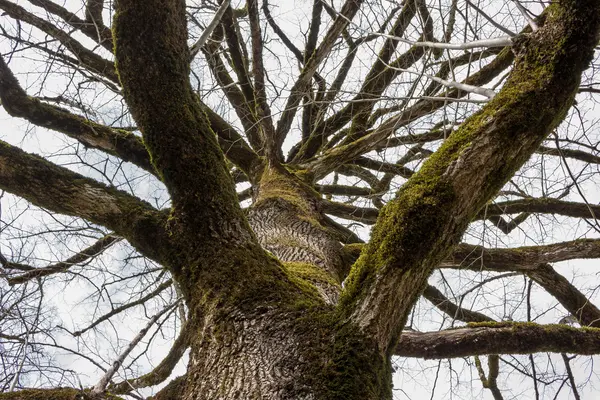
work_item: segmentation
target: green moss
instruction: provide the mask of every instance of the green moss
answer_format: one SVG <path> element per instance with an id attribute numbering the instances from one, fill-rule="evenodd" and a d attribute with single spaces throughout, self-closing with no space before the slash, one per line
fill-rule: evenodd
<path id="1" fill-rule="evenodd" d="M 325 400 L 391 398 L 391 370 L 390 359 L 380 354 L 374 341 L 363 335 L 357 327 L 350 324 L 335 310 L 321 306 L 298 310 L 299 315 L 294 324 L 293 328 L 297 336 L 305 339 L 302 349 L 302 357 L 304 362 L 298 367 L 302 369 L 299 384 L 309 388 L 316 398 Z M 301 396 L 296 392 L 294 398 Z"/>
<path id="2" fill-rule="evenodd" d="M 446 239 L 442 230 L 452 217 L 450 212 L 454 199 L 454 193 L 451 187 L 438 178 L 424 179 L 418 177 L 408 182 L 398 193 L 397 197 L 382 210 L 372 234 L 372 238 L 353 267 L 346 283 L 346 290 L 340 306 L 347 308 L 347 312 L 351 312 L 355 302 L 365 295 L 365 289 L 370 288 L 377 271 L 386 266 L 404 268 L 402 274 L 411 274 L 411 268 L 417 268 L 426 263 L 428 253 Z M 421 275 L 428 276 L 430 271 L 418 270 Z"/>
<path id="3" fill-rule="evenodd" d="M 540 324 L 532 322 L 522 322 L 502 321 L 497 322 L 475 322 L 467 323 L 467 327 L 472 328 L 507 328 L 509 327 L 515 330 L 527 328 L 532 329 L 542 329 L 546 331 L 566 331 L 564 330 L 575 332 L 589 332 L 600 333 L 600 328 L 581 326 L 583 327 L 576 327 L 565 324 Z"/>
<path id="4" fill-rule="evenodd" d="M 295 262 L 284 262 L 283 264 L 287 271 L 292 274 L 308 282 L 324 283 L 329 285 L 336 286 L 340 286 L 327 272 L 315 265 L 309 263 Z"/>
<path id="5" fill-rule="evenodd" d="M 261 176 L 259 186 L 259 195 L 255 202 L 254 206 L 258 206 L 263 201 L 274 198 L 282 199 L 295 206 L 306 215 L 314 214 L 314 203 L 320 196 L 313 188 L 297 176 L 293 170 L 288 170 L 285 166 L 276 165 L 265 167 Z"/>

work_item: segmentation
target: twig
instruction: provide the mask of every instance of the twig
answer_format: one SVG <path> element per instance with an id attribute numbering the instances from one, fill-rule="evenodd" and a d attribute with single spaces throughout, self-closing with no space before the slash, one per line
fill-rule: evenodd
<path id="1" fill-rule="evenodd" d="M 153 316 L 147 324 L 129 344 L 123 353 L 122 352 L 92 390 L 92 395 L 98 395 L 104 392 L 115 373 L 122 364 L 124 360 L 135 347 L 142 339 L 155 322 L 163 315 L 178 305 L 179 301 L 178 299 L 175 303 L 170 305 L 162 310 L 157 314 Z"/>
<path id="2" fill-rule="evenodd" d="M 523 16 L 527 21 L 531 28 L 534 33 L 538 30 L 538 27 L 534 20 L 530 17 L 529 12 L 524 6 L 522 6 L 518 0 L 513 0 L 516 6 Z"/>
<path id="3" fill-rule="evenodd" d="M 195 57 L 219 23 L 222 17 L 226 10 L 229 6 L 231 0 L 224 0 L 211 21 L 194 45 L 193 45 L 190 50 L 192 60 Z"/>

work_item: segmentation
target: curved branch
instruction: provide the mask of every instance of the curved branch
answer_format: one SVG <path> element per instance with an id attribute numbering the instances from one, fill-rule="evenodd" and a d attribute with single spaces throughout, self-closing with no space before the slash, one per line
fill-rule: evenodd
<path id="1" fill-rule="evenodd" d="M 439 264 L 439 268 L 465 269 L 478 272 L 482 271 L 509 272 L 517 271 L 527 273 L 536 269 L 541 264 L 552 263 L 576 259 L 589 259 L 600 258 L 600 239 L 579 239 L 579 240 L 563 242 L 548 245 L 528 246 L 513 248 L 491 248 L 463 243 L 456 246 L 451 255 Z M 352 254 L 356 253 L 356 259 L 362 248 L 362 244 L 352 250 Z"/>
<path id="2" fill-rule="evenodd" d="M 526 198 L 524 199 L 514 200 L 490 204 L 480 211 L 475 219 L 482 219 L 505 214 L 530 213 L 555 214 L 577 218 L 600 218 L 600 206 L 596 205 L 582 203 L 572 202 L 549 198 Z"/>
<path id="3" fill-rule="evenodd" d="M 242 171 L 249 177 L 253 177 L 255 170 L 261 163 L 259 157 L 248 145 L 244 139 L 236 129 L 215 112 L 207 105 L 200 101 L 200 106 L 207 116 L 211 127 L 217 136 L 218 143 L 225 156 Z"/>
<path id="4" fill-rule="evenodd" d="M 363 208 L 322 199 L 321 205 L 324 212 L 338 217 L 363 223 L 370 224 L 375 223 L 379 210 L 372 208 Z"/>
<path id="5" fill-rule="evenodd" d="M 407 331 L 403 332 L 395 351 L 397 356 L 431 359 L 438 359 L 464 357 L 476 355 L 499 354 L 527 354 L 539 352 L 567 353 L 585 355 L 592 355 L 600 352 L 600 329 L 592 328 L 575 328 L 564 325 L 540 325 L 532 323 L 483 323 L 471 324 L 467 327 L 434 332 L 423 333 Z"/>
<path id="6" fill-rule="evenodd" d="M 400 176 L 407 179 L 411 177 L 414 173 L 414 171 L 402 165 L 388 163 L 375 160 L 371 159 L 367 157 L 358 157 L 350 163 L 381 172 L 389 173 Z"/>
<path id="7" fill-rule="evenodd" d="M 423 293 L 423 297 L 429 301 L 440 310 L 445 313 L 453 319 L 465 322 L 493 322 L 493 319 L 481 313 L 463 308 L 449 300 L 440 290 L 431 285 L 427 285 Z"/>
<path id="8" fill-rule="evenodd" d="M 248 105 L 242 92 L 233 80 L 221 58 L 218 52 L 218 46 L 208 46 L 203 50 L 209 67 L 221 89 L 234 109 L 243 126 L 251 146 L 257 151 L 262 148 L 260 133 L 258 129 L 258 125 L 255 117 L 252 113 Z"/>
<path id="9" fill-rule="evenodd" d="M 400 128 L 446 105 L 448 98 L 462 98 L 469 93 L 457 89 L 453 89 L 438 96 L 440 100 L 434 99 L 426 99 L 420 100 L 400 113 L 381 123 L 377 128 L 355 141 L 344 146 L 333 148 L 326 152 L 319 158 L 306 164 L 306 167 L 311 168 L 318 178 L 324 176 L 337 165 L 348 162 L 372 150 L 379 148 L 385 148 L 395 144 L 393 138 L 386 140 L 389 136 Z M 465 79 L 462 83 L 477 86 L 481 86 L 489 82 L 511 65 L 514 59 L 514 55 L 510 48 L 504 48 L 494 60 L 476 73 Z M 410 137 L 405 143 L 419 143 Z M 432 140 L 428 137 L 426 141 Z"/>
<path id="10" fill-rule="evenodd" d="M 540 146 L 537 151 L 537 153 L 561 157 L 570 158 L 590 163 L 596 164 L 600 164 L 600 157 L 581 150 L 564 148 L 552 148 L 544 146 Z"/>
<path id="11" fill-rule="evenodd" d="M 95 0 L 89 0 L 86 10 L 86 20 L 82 20 L 75 14 L 69 11 L 65 8 L 54 2 L 49 0 L 28 0 L 30 3 L 42 8 L 52 14 L 57 16 L 74 28 L 79 30 L 88 37 L 112 53 L 113 48 L 112 41 L 112 35 L 110 29 L 103 25 L 101 16 L 103 5 L 103 1 Z"/>
<path id="12" fill-rule="evenodd" d="M 582 293 L 563 276 L 555 271 L 549 264 L 542 264 L 533 270 L 528 272 L 527 275 L 558 300 L 561 305 L 572 315 L 576 318 L 581 325 L 600 328 L 600 310 Z"/>
<path id="13" fill-rule="evenodd" d="M 315 189 L 322 194 L 332 194 L 344 196 L 370 196 L 374 194 L 370 188 L 357 186 L 351 186 L 331 184 L 332 185 L 315 185 Z"/>
<path id="14" fill-rule="evenodd" d="M 161 284 L 154 290 L 146 295 L 135 301 L 128 303 L 122 305 L 113 309 L 109 312 L 94 320 L 91 324 L 84 328 L 80 330 L 73 332 L 72 335 L 76 337 L 81 335 L 86 332 L 103 322 L 120 313 L 130 308 L 143 304 L 150 299 L 155 297 L 171 286 L 173 282 L 169 279 Z"/>
<path id="15" fill-rule="evenodd" d="M 66 32 L 58 28 L 51 23 L 40 18 L 21 7 L 7 0 L 0 0 L 0 9 L 4 10 L 6 14 L 13 18 L 29 24 L 33 26 L 52 37 L 66 47 L 80 62 L 85 68 L 108 79 L 114 83 L 119 84 L 119 80 L 113 63 L 101 57 L 85 47 Z"/>
<path id="16" fill-rule="evenodd" d="M 53 274 L 65 272 L 73 266 L 88 261 L 92 258 L 100 254 L 122 238 L 112 235 L 106 235 L 95 243 L 64 261 L 42 268 L 34 268 L 20 275 L 7 278 L 9 285 L 21 284 L 35 278 L 39 278 Z M 12 266 L 8 263 L 3 267 L 8 268 Z M 2 261 L 0 256 L 0 263 Z"/>
<path id="17" fill-rule="evenodd" d="M 451 268 L 475 270 L 475 271 L 488 270 L 500 272 L 513 271 L 521 271 L 525 272 L 535 270 L 538 265 L 576 259 L 585 259 L 600 258 L 600 239 L 579 239 L 579 240 L 563 242 L 548 245 L 530 246 L 503 249 L 482 247 L 463 243 L 456 247 L 452 255 L 440 264 L 440 268 Z"/>
<path id="18" fill-rule="evenodd" d="M 189 323 L 182 327 L 181 331 L 171 347 L 166 357 L 150 372 L 137 378 L 131 379 L 109 386 L 109 392 L 119 394 L 125 394 L 137 389 L 156 385 L 161 383 L 167 379 L 171 374 L 173 370 L 189 346 L 189 341 L 192 330 Z"/>
<path id="19" fill-rule="evenodd" d="M 262 134 L 265 144 L 264 149 L 266 158 L 272 162 L 282 161 L 281 147 L 277 146 L 277 142 L 275 139 L 275 129 L 273 123 L 270 107 L 267 98 L 265 79 L 265 71 L 263 57 L 263 48 L 264 46 L 260 24 L 260 18 L 258 4 L 258 0 L 248 0 L 247 5 L 251 35 L 252 61 L 252 73 L 254 85 L 254 101 L 253 108 L 256 113 L 262 128 Z"/>
<path id="20" fill-rule="evenodd" d="M 170 382 L 156 394 L 148 398 L 147 400 L 178 400 L 181 398 L 181 394 L 185 387 L 188 376 L 187 375 L 183 375 L 174 379 Z"/>
<path id="21" fill-rule="evenodd" d="M 168 250 L 170 239 L 164 228 L 167 216 L 140 199 L 49 162 L 41 157 L 27 153 L 0 140 L 0 188 L 25 199 L 35 205 L 58 213 L 80 217 L 96 224 L 102 225 L 125 238 L 144 255 L 160 263 L 166 258 L 164 252 Z"/>
<path id="22" fill-rule="evenodd" d="M 100 150 L 106 153 L 120 158 L 125 161 L 130 162 L 151 173 L 155 174 L 156 172 L 150 161 L 149 155 L 141 139 L 128 131 L 111 128 L 94 122 L 72 113 L 65 109 L 42 102 L 35 98 L 28 96 L 19 84 L 16 78 L 2 57 L 0 55 L 0 99 L 5 110 L 12 116 L 22 118 L 38 126 L 57 131 L 77 140 L 85 146 Z"/>

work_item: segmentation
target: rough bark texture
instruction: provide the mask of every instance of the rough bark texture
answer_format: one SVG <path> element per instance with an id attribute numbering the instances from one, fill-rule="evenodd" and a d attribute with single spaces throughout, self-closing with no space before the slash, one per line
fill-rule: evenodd
<path id="1" fill-rule="evenodd" d="M 206 117 L 191 92 L 188 79 L 189 67 L 183 1 L 161 2 L 144 2 L 121 0 L 118 4 L 114 27 L 117 64 L 126 99 L 140 128 L 156 169 L 169 190 L 173 204 L 168 225 L 169 233 L 178 239 L 165 262 L 179 282 L 190 311 L 190 322 L 195 326 L 196 338 L 191 340 L 191 355 L 185 387 L 181 396 L 185 399 L 284 398 L 326 399 L 331 398 L 364 399 L 390 397 L 389 359 L 379 356 L 372 341 L 340 319 L 339 314 L 325 303 L 335 300 L 335 291 L 324 290 L 293 267 L 287 267 L 262 250 L 236 201 L 233 183 Z M 342 246 L 326 235 L 326 229 L 310 219 L 319 217 L 308 188 L 291 197 L 286 197 L 290 184 L 297 189 L 304 184 L 278 167 L 265 166 L 260 175 L 250 180 L 259 181 L 255 215 L 261 215 L 262 225 L 257 230 L 266 246 L 286 257 L 300 251 L 313 255 L 317 272 L 311 276 L 328 275 L 329 288 L 336 288 L 342 278 Z M 277 206 L 285 209 L 292 225 L 307 221 L 306 230 L 312 234 L 323 232 L 314 243 L 305 243 L 303 235 L 293 237 L 301 246 L 277 243 L 271 246 L 274 226 L 269 220 Z M 278 193 L 279 200 L 273 200 L 273 193 Z M 143 68 L 148 74 L 138 74 Z"/>
<path id="2" fill-rule="evenodd" d="M 527 354 L 533 352 L 545 352 L 587 354 L 596 354 L 600 349 L 600 330 L 592 328 L 581 330 L 566 325 L 548 325 L 542 326 L 530 323 L 511 323 L 484 322 L 469 324 L 469 327 L 427 333 L 405 332 L 399 342 L 396 354 L 406 356 L 412 356 L 425 353 L 422 357 L 429 358 L 464 357 L 474 355 L 503 354 Z"/>
<path id="3" fill-rule="evenodd" d="M 116 64 L 125 99 L 143 137 L 150 159 L 142 152 L 133 161 L 156 173 L 168 190 L 173 206 L 166 214 L 126 194 L 100 184 L 0 142 L 0 187 L 53 211 L 79 216 L 110 228 L 130 241 L 140 253 L 161 263 L 179 284 L 189 310 L 185 342 L 191 349 L 187 373 L 155 397 L 160 400 L 291 399 L 371 400 L 392 399 L 390 355 L 417 353 L 424 337 L 413 333 L 400 339 L 408 314 L 426 286 L 432 270 L 446 260 L 470 223 L 510 177 L 517 171 L 564 116 L 575 95 L 582 71 L 587 67 L 598 39 L 600 6 L 596 0 L 564 0 L 553 4 L 545 11 L 545 24 L 536 32 L 519 35 L 514 42 L 515 66 L 501 92 L 481 110 L 466 121 L 380 211 L 371 239 L 353 266 L 336 225 L 324 215 L 323 201 L 314 190 L 314 180 L 368 149 L 375 149 L 392 132 L 376 131 L 376 136 L 355 134 L 356 140 L 307 163 L 309 170 L 283 164 L 274 150 L 238 146 L 233 153 L 253 187 L 253 205 L 246 213 L 240 208 L 232 178 L 221 147 L 237 142 L 236 132 L 204 107 L 191 88 L 185 0 L 118 0 L 113 28 Z M 495 353 L 499 339 L 509 340 L 511 351 L 521 352 L 536 348 L 537 327 L 485 325 L 440 333 L 426 342 L 436 344 L 424 353 L 429 357 Z M 273 138 L 275 146 L 283 143 L 307 86 L 363 1 L 347 0 L 333 24 L 322 43 L 306 61 Z M 550 344 L 539 351 L 582 351 L 579 342 L 599 352 L 597 330 L 574 331 L 563 327 L 543 332 Z M 92 134 L 61 110 L 52 110 L 18 92 L 19 104 L 8 111 L 32 119 L 53 111 L 67 119 L 55 128 L 88 141 Z M 596 326 L 595 312 L 578 301 L 570 305 L 587 324 Z M 121 136 L 122 132 L 100 131 L 95 146 L 118 155 L 119 148 L 109 148 L 105 138 Z M 369 81 L 369 97 L 380 94 L 392 76 Z M 101 2 L 89 2 L 85 18 L 101 23 Z M 540 285 L 553 283 L 548 271 L 540 270 L 529 273 Z M 17 398 L 64 398 L 47 392 L 22 393 Z M 429 289 L 429 297 L 439 303 L 444 301 L 440 293 Z M 137 138 L 124 137 L 128 144 L 140 150 Z M 365 127 L 365 116 L 358 115 L 354 127 Z M 463 318 L 485 320 L 485 316 L 462 313 Z M 77 398 L 78 393 L 69 388 L 66 399 Z M 104 74 L 115 77 L 111 62 Z M 493 253 L 483 255 L 493 268 Z M 88 59 L 97 70 L 102 60 Z M 505 261 L 520 258 L 513 254 L 504 254 Z M 501 64 L 511 62 L 506 49 Z M 257 99 L 246 98 L 244 108 Z M 0 91 L 7 81 L 0 76 Z M 446 306 L 448 313 L 462 310 Z M 460 248 L 455 254 L 467 258 Z"/>
<path id="4" fill-rule="evenodd" d="M 341 244 L 340 239 L 332 229 L 320 208 L 320 196 L 306 183 L 293 173 L 288 171 L 282 166 L 270 166 L 265 169 L 257 188 L 254 203 L 248 214 L 248 220 L 262 247 L 271 252 L 282 261 L 287 263 L 287 267 L 303 278 L 308 280 L 317 286 L 327 303 L 336 305 L 341 288 L 341 284 L 347 274 L 350 264 L 350 258 Z"/>
<path id="5" fill-rule="evenodd" d="M 591 1 L 565 1 L 548 7 L 545 25 L 534 33 L 520 36 L 513 45 L 516 56 L 514 69 L 501 92 L 479 112 L 468 119 L 400 190 L 395 199 L 382 210 L 370 241 L 353 270 L 348 292 L 343 295 L 344 306 L 363 331 L 377 340 L 382 352 L 387 354 L 395 345 L 410 309 L 424 288 L 428 276 L 460 239 L 468 224 L 478 212 L 528 158 L 564 117 L 578 88 L 581 73 L 590 62 L 598 36 L 598 3 Z"/>

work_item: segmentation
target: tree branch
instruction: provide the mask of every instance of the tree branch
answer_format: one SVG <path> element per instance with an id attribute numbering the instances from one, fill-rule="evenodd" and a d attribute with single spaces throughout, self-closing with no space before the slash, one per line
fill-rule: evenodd
<path id="1" fill-rule="evenodd" d="M 27 23 L 33 26 L 54 38 L 68 49 L 79 61 L 86 69 L 106 78 L 115 83 L 119 84 L 119 80 L 114 66 L 112 62 L 101 57 L 85 47 L 66 32 L 58 28 L 49 22 L 42 19 L 27 11 L 23 8 L 6 0 L 0 0 L 0 9 L 4 10 L 10 17 Z"/>
<path id="2" fill-rule="evenodd" d="M 427 285 L 423 293 L 423 297 L 429 301 L 439 309 L 455 320 L 466 322 L 493 322 L 493 319 L 481 313 L 463 308 L 455 304 L 451 301 L 438 289 L 431 285 Z"/>
<path id="3" fill-rule="evenodd" d="M 190 49 L 190 53 L 192 58 L 196 56 L 196 55 L 204 45 L 212 33 L 219 24 L 222 17 L 225 12 L 229 6 L 230 0 L 224 0 L 219 7 L 212 20 L 206 27 L 199 38 Z"/>
<path id="4" fill-rule="evenodd" d="M 528 276 L 558 300 L 561 305 L 572 315 L 575 317 L 582 326 L 588 326 L 600 328 L 600 310 L 582 293 L 564 277 L 558 273 L 548 264 L 542 264 L 527 273 Z"/>
<path id="5" fill-rule="evenodd" d="M 440 268 L 449 268 L 468 269 L 477 271 L 488 270 L 500 272 L 513 271 L 521 271 L 525 272 L 534 270 L 541 264 L 553 263 L 567 260 L 600 258 L 600 239 L 581 239 L 580 240 L 570 241 L 546 245 L 500 249 L 496 248 L 488 248 L 462 243 L 454 249 L 453 254 L 440 264 Z"/>
<path id="6" fill-rule="evenodd" d="M 363 208 L 323 199 L 321 204 L 322 206 L 323 212 L 342 218 L 369 224 L 373 224 L 376 220 L 379 210 L 372 208 Z"/>
<path id="7" fill-rule="evenodd" d="M 169 305 L 150 318 L 146 325 L 140 331 L 127 346 L 124 351 L 120 354 L 97 383 L 92 390 L 91 393 L 96 396 L 104 393 L 112 378 L 117 371 L 121 366 L 128 355 L 143 338 L 158 319 L 178 305 L 180 300 L 178 300 L 173 304 Z"/>
<path id="8" fill-rule="evenodd" d="M 600 329 L 592 328 L 575 328 L 564 325 L 540 325 L 532 323 L 488 323 L 484 322 L 471 324 L 467 327 L 427 333 L 404 331 L 394 353 L 399 356 L 432 359 L 438 359 L 464 357 L 476 355 L 499 354 L 527 354 L 539 352 L 568 353 L 586 355 L 592 355 L 600 352 Z"/>
<path id="9" fill-rule="evenodd" d="M 218 52 L 220 46 L 212 44 L 209 46 L 205 46 L 204 52 L 207 62 L 221 89 L 227 97 L 234 109 L 244 128 L 249 142 L 253 149 L 258 151 L 262 149 L 261 139 L 257 121 L 250 109 L 242 92 L 233 80 L 221 58 Z M 213 35 L 213 40 L 221 39 L 220 36 Z M 214 32 L 221 34 L 220 29 Z"/>
<path id="10" fill-rule="evenodd" d="M 113 29 L 118 40 L 116 44 L 116 58 L 126 100 L 133 116 L 143 134 L 144 142 L 152 156 L 153 163 L 170 193 L 173 205 L 173 223 L 194 236 L 196 241 L 201 237 L 207 240 L 229 237 L 239 241 L 250 237 L 249 229 L 244 223 L 244 216 L 237 202 L 234 184 L 208 119 L 193 93 L 189 80 L 190 69 L 185 6 L 185 1 L 179 0 L 167 3 L 157 0 L 142 2 L 131 0 L 123 0 L 117 3 L 117 10 Z"/>
<path id="11" fill-rule="evenodd" d="M 51 163 L 38 156 L 27 153 L 0 140 L 0 188 L 25 199 L 35 205 L 58 213 L 80 217 L 96 224 L 102 225 L 125 238 L 143 254 L 160 263 L 164 261 L 164 250 L 169 247 L 169 237 L 163 228 L 167 218 L 165 213 L 158 211 L 149 204 L 133 196 Z"/>
<path id="12" fill-rule="evenodd" d="M 0 393 L 0 400 L 126 400 L 122 398 L 108 394 L 96 396 L 92 396 L 89 390 L 83 390 L 71 388 L 56 388 L 54 389 L 26 389 L 13 392 L 4 393 Z"/>
<path id="13" fill-rule="evenodd" d="M 7 278 L 9 285 L 20 284 L 29 281 L 29 280 L 67 271 L 74 265 L 83 263 L 100 254 L 114 243 L 118 242 L 122 238 L 112 235 L 106 235 L 95 243 L 64 261 L 42 268 L 34 268 L 20 275 Z M 6 263 L 3 267 L 10 268 L 10 263 Z"/>
<path id="14" fill-rule="evenodd" d="M 396 115 L 381 123 L 376 129 L 364 133 L 361 138 L 343 146 L 332 148 L 315 160 L 307 163 L 306 167 L 311 168 L 318 178 L 326 175 L 336 165 L 348 162 L 372 150 L 379 148 L 385 148 L 396 145 L 394 138 L 386 140 L 393 132 L 422 117 L 431 113 L 447 104 L 447 98 L 462 98 L 468 93 L 457 89 L 452 89 L 434 99 L 425 99 L 417 101 L 414 105 L 403 110 L 400 114 Z M 493 61 L 474 74 L 465 79 L 463 83 L 475 86 L 481 86 L 494 78 L 509 66 L 514 61 L 514 53 L 508 48 L 504 48 Z M 412 135 L 399 144 L 412 143 L 418 143 L 414 137 L 419 135 Z M 430 134 L 422 139 L 427 141 L 431 140 Z M 445 138 L 442 133 L 441 138 Z"/>
<path id="15" fill-rule="evenodd" d="M 97 149 L 131 163 L 155 175 L 156 172 L 150 161 L 149 155 L 141 139 L 130 132 L 123 130 L 110 128 L 74 114 L 65 109 L 45 103 L 35 98 L 28 96 L 19 83 L 0 55 L 0 99 L 4 108 L 11 116 L 23 118 L 35 125 L 60 132 L 80 142 L 87 147 Z"/>
<path id="16" fill-rule="evenodd" d="M 103 25 L 101 16 L 103 4 L 103 1 L 95 0 L 89 0 L 86 10 L 86 20 L 82 20 L 75 14 L 69 11 L 65 8 L 54 2 L 49 0 L 28 0 L 30 3 L 43 8 L 50 13 L 59 17 L 74 28 L 79 30 L 88 37 L 112 53 L 113 48 L 112 41 L 112 35 L 110 29 Z"/>
<path id="17" fill-rule="evenodd" d="M 511 272 L 516 271 L 526 273 L 534 270 L 541 264 L 552 263 L 575 259 L 591 259 L 600 258 L 600 239 L 580 239 L 574 241 L 570 241 L 546 245 L 511 248 L 487 248 L 480 246 L 462 243 L 455 247 L 451 255 L 439 264 L 438 268 L 447 268 L 471 270 L 478 272 L 482 271 Z M 353 253 L 362 250 L 363 244 L 360 249 L 354 249 Z M 328 212 L 326 204 L 324 211 Z M 339 203 L 334 203 L 337 208 Z"/>
<path id="18" fill-rule="evenodd" d="M 171 347 L 166 357 L 150 372 L 137 378 L 131 379 L 109 386 L 108 391 L 117 394 L 126 394 L 133 390 L 145 387 L 153 386 L 161 383 L 167 379 L 171 374 L 174 368 L 181 358 L 187 349 L 189 345 L 191 330 L 189 323 L 182 327 L 181 331 Z"/>
<path id="19" fill-rule="evenodd" d="M 371 239 L 353 268 L 339 306 L 357 326 L 376 341 L 382 354 L 387 354 L 394 348 L 410 310 L 426 284 L 428 276 L 460 239 L 468 225 L 483 206 L 500 190 L 565 116 L 578 89 L 582 73 L 590 64 L 600 28 L 600 4 L 590 0 L 555 3 L 546 9 L 547 18 L 543 27 L 518 41 L 513 47 L 517 55 L 514 67 L 503 89 L 479 112 L 471 117 L 428 159 L 420 170 L 399 191 L 396 198 L 385 206 L 372 233 Z"/>
<path id="20" fill-rule="evenodd" d="M 600 218 L 600 206 L 596 205 L 582 203 L 572 202 L 549 198 L 523 198 L 525 199 L 514 200 L 490 204 L 481 210 L 475 218 L 482 219 L 505 214 L 530 213 L 555 214 L 577 218 Z"/>
<path id="21" fill-rule="evenodd" d="M 283 157 L 281 153 L 281 147 L 277 145 L 272 117 L 270 107 L 267 101 L 267 96 L 265 82 L 265 67 L 263 61 L 263 44 L 259 11 L 258 0 L 248 0 L 247 3 L 251 34 L 252 56 L 252 71 L 254 86 L 254 96 L 255 104 L 254 108 L 258 118 L 261 127 L 265 145 L 264 148 L 266 158 L 271 162 L 283 161 Z"/>
<path id="22" fill-rule="evenodd" d="M 94 320 L 91 324 L 84 328 L 76 331 L 71 334 L 76 337 L 77 337 L 92 329 L 101 323 L 108 320 L 112 317 L 130 308 L 143 304 L 147 301 L 157 296 L 172 285 L 173 281 L 169 279 L 158 286 L 156 289 L 142 297 L 137 300 L 124 304 L 118 307 L 114 308 L 109 312 Z"/>
<path id="23" fill-rule="evenodd" d="M 346 0 L 339 14 L 340 15 L 334 22 L 313 54 L 305 65 L 297 80 L 291 89 L 291 92 L 281 117 L 277 124 L 276 134 L 277 144 L 279 146 L 284 143 L 285 138 L 291 127 L 299 105 L 306 89 L 320 64 L 330 52 L 341 32 L 345 29 L 348 24 L 348 20 L 352 19 L 358 11 L 364 0 Z"/>

